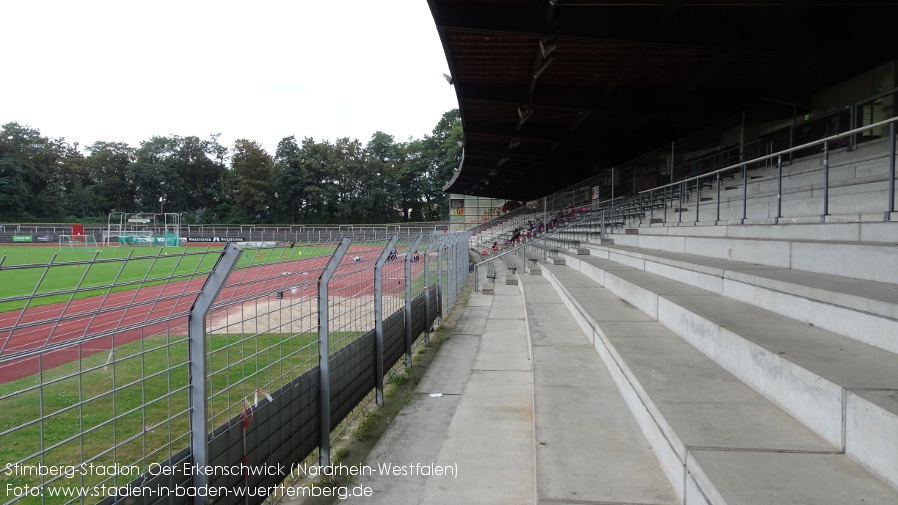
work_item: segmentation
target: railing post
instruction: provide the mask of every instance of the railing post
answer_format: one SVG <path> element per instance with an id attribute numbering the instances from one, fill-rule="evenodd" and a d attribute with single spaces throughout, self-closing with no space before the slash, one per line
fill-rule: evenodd
<path id="1" fill-rule="evenodd" d="M 821 217 L 821 222 L 825 222 L 827 214 L 829 215 L 828 203 L 829 189 L 829 160 L 828 141 L 824 141 L 823 147 L 824 151 L 824 156 L 823 160 L 824 168 L 824 184 L 823 207 L 823 214 Z"/>
<path id="2" fill-rule="evenodd" d="M 430 294 L 430 255 L 433 251 L 434 247 L 439 245 L 437 241 L 432 241 L 428 246 L 424 254 L 424 281 L 425 325 L 425 343 L 430 344 L 430 331 L 431 325 L 429 319 L 431 305 Z M 434 240 L 432 236 L 430 240 Z"/>
<path id="3" fill-rule="evenodd" d="M 795 145 L 795 128 L 797 125 L 797 102 L 793 102 L 793 124 L 789 128 L 789 165 L 791 166 L 793 162 L 794 156 L 794 151 L 790 151 Z"/>
<path id="4" fill-rule="evenodd" d="M 654 218 L 654 191 L 650 189 L 649 194 L 650 219 L 649 225 L 651 226 L 653 224 Z"/>
<path id="5" fill-rule="evenodd" d="M 476 292 L 480 290 L 478 277 L 479 263 L 475 263 L 474 266 L 474 285 L 473 290 Z"/>
<path id="6" fill-rule="evenodd" d="M 721 187 L 721 176 L 720 172 L 717 172 L 716 177 L 717 194 L 716 201 L 716 217 L 715 224 L 719 224 L 720 220 L 721 192 L 720 185 Z"/>
<path id="7" fill-rule="evenodd" d="M 891 220 L 891 212 L 895 212 L 895 188 L 896 166 L 896 124 L 893 120 L 889 126 L 890 135 L 889 146 L 889 180 L 888 189 L 889 193 L 888 198 L 888 209 L 885 215 L 885 220 Z"/>
<path id="8" fill-rule="evenodd" d="M 858 107 L 856 103 L 852 103 L 849 109 L 849 130 L 854 130 L 857 126 L 857 107 Z M 856 141 L 856 134 L 852 133 L 848 139 L 848 143 L 846 151 L 850 152 L 854 150 Z"/>
<path id="9" fill-rule="evenodd" d="M 678 190 L 678 223 L 682 223 L 683 207 L 685 203 L 685 193 L 686 183 L 684 182 L 680 182 Z"/>
<path id="10" fill-rule="evenodd" d="M 777 158 L 778 185 L 777 200 L 778 207 L 776 219 L 775 223 L 779 224 L 778 223 L 782 216 L 782 155 L 780 154 Z"/>
<path id="11" fill-rule="evenodd" d="M 744 162 L 742 165 L 743 193 L 743 210 L 742 215 L 741 224 L 745 224 L 747 217 L 747 184 L 748 180 L 747 175 L 747 166 Z"/>
<path id="12" fill-rule="evenodd" d="M 413 256 L 413 252 L 416 251 L 423 237 L 420 232 L 413 244 L 408 251 L 405 258 L 405 312 L 406 354 L 405 358 L 406 364 L 406 368 L 411 368 L 412 364 L 411 359 L 412 333 L 412 312 L 411 285 L 412 281 L 411 262 Z"/>
<path id="13" fill-rule="evenodd" d="M 701 189 L 700 180 L 698 177 L 696 180 L 696 197 L 695 202 L 696 206 L 695 217 L 695 223 L 699 223 L 700 220 L 699 215 L 699 209 L 701 198 Z"/>
<path id="14" fill-rule="evenodd" d="M 664 224 L 667 225 L 667 190 L 671 188 L 668 185 L 661 193 L 661 206 L 664 207 Z M 673 199 L 673 193 L 671 193 L 671 199 Z"/>
<path id="15" fill-rule="evenodd" d="M 320 410 L 319 414 L 320 430 L 319 465 L 325 467 L 330 465 L 330 385 L 329 362 L 329 333 L 328 284 L 343 257 L 348 249 L 351 241 L 347 238 L 343 238 L 328 262 L 318 281 L 318 342 L 319 368 L 319 400 Z"/>
<path id="16" fill-rule="evenodd" d="M 210 466 L 208 440 L 207 397 L 207 374 L 206 319 L 214 303 L 241 254 L 242 250 L 231 244 L 227 245 L 207 278 L 188 315 L 188 352 L 189 412 L 192 462 L 198 469 Z M 191 478 L 194 489 L 202 489 L 208 484 L 207 476 L 202 472 L 194 472 Z M 193 503 L 200 504 L 205 503 L 205 498 L 196 497 Z"/>
<path id="17" fill-rule="evenodd" d="M 382 273 L 383 267 L 398 239 L 397 235 L 393 235 L 386 245 L 375 265 L 374 274 L 374 302 L 375 324 L 375 359 L 376 373 L 375 386 L 376 390 L 375 399 L 378 406 L 384 406 L 384 362 L 383 358 L 384 348 L 383 305 L 383 278 Z"/>

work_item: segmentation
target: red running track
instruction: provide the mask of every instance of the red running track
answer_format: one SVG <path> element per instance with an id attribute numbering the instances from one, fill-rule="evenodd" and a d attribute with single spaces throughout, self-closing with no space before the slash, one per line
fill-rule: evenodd
<path id="1" fill-rule="evenodd" d="M 187 314 L 206 281 L 205 275 L 154 286 L 141 286 L 136 289 L 27 309 L 0 313 L 0 384 L 26 377 L 145 337 L 170 333 L 178 335 L 186 334 Z M 274 297 L 279 290 L 286 297 L 308 298 L 317 296 L 317 281 L 329 259 L 324 257 L 282 262 L 236 270 L 230 276 L 217 302 L 216 307 L 238 304 L 245 300 Z M 329 285 L 331 297 L 348 297 L 374 293 L 373 267 L 382 248 L 374 246 L 351 247 L 344 257 Z M 384 265 L 384 295 L 402 295 L 404 261 L 400 260 Z M 416 276 L 423 271 L 423 262 L 414 262 L 412 274 Z M 290 293 L 294 286 L 298 292 Z"/>

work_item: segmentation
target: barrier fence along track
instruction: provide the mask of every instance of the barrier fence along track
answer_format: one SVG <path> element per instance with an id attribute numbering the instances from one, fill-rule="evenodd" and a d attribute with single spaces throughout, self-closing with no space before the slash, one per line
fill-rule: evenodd
<path id="1" fill-rule="evenodd" d="M 114 503 L 127 498 L 129 503 L 204 503 L 206 498 L 177 495 L 176 489 L 255 488 L 280 485 L 288 475 L 245 470 L 270 465 L 291 469 L 319 449 L 319 464 L 330 463 L 330 445 L 371 399 L 383 403 L 383 376 L 398 362 L 410 364 L 412 349 L 456 299 L 468 274 L 467 234 L 430 230 L 366 241 L 237 243 L 215 248 L 137 248 L 111 259 L 98 252 L 57 253 L 50 262 L 16 265 L 0 262 L 0 409 L 4 412 L 0 428 L 0 486 L 7 495 L 3 503 Z M 215 503 L 260 503 L 267 497 L 226 496 L 215 497 Z M 199 472 L 195 468 L 240 468 L 239 472 Z"/>
<path id="2" fill-rule="evenodd" d="M 191 243 L 209 243 L 255 241 L 313 242 L 324 243 L 336 242 L 343 238 L 348 238 L 354 242 L 383 242 L 393 235 L 404 236 L 429 235 L 435 233 L 442 234 L 448 230 L 448 224 L 430 224 L 376 225 L 354 226 L 311 226 L 303 225 L 269 226 L 204 225 L 186 224 L 180 225 L 180 237 Z M 13 236 L 26 236 L 34 243 L 58 244 L 61 236 L 69 236 L 72 232 L 72 223 L 50 223 L 46 224 L 8 224 L 0 225 L 0 242 L 8 243 L 14 241 Z M 83 228 L 85 234 L 94 236 L 100 245 L 109 246 L 118 246 L 119 233 L 118 229 L 110 230 L 107 224 L 85 224 Z M 151 234 L 165 235 L 166 230 L 165 223 L 161 222 L 135 225 L 129 223 L 123 226 L 121 232 L 129 233 L 140 232 Z"/>

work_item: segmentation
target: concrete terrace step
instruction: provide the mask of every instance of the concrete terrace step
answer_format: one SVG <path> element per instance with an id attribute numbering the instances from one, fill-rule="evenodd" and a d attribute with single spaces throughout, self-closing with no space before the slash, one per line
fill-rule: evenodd
<path id="1" fill-rule="evenodd" d="M 847 242 L 861 242 L 898 244 L 898 222 L 860 223 L 856 223 L 772 224 L 697 226 L 690 224 L 683 226 L 633 226 L 628 233 L 643 236 L 717 237 L 744 238 L 767 240 L 813 240 Z"/>
<path id="2" fill-rule="evenodd" d="M 898 398 L 898 355 L 718 294 L 606 259 L 567 256 L 567 264 L 659 322 L 833 445 L 836 451 L 843 452 L 898 490 Z M 554 273 L 560 267 L 545 267 Z"/>
<path id="3" fill-rule="evenodd" d="M 352 503 L 441 505 L 458 503 L 559 505 L 590 504 L 619 505 L 676 505 L 677 498 L 604 365 L 552 287 L 542 276 L 526 276 L 521 286 L 496 285 L 493 297 L 474 292 L 453 330 L 415 390 L 414 398 L 402 409 L 368 457 L 365 464 L 376 467 L 380 463 L 455 465 L 457 476 L 362 475 L 354 482 L 372 487 L 374 496 L 348 499 Z"/>
<path id="4" fill-rule="evenodd" d="M 738 261 L 852 278 L 898 284 L 898 269 L 894 268 L 898 261 L 898 248 L 893 244 L 873 242 L 833 242 L 822 240 L 770 239 L 764 240 L 729 237 L 711 237 L 656 235 L 619 235 L 614 235 L 614 245 L 692 254 L 705 257 Z"/>
<path id="5" fill-rule="evenodd" d="M 627 407 L 607 369 L 549 282 L 541 276 L 524 276 L 522 282 L 533 354 L 536 453 L 537 503 L 553 504 L 574 503 L 631 504 L 675 504 L 674 491 L 668 483 L 637 424 L 628 412 Z"/>
<path id="6" fill-rule="evenodd" d="M 593 257 L 608 259 L 736 299 L 892 352 L 898 352 L 898 292 L 894 284 L 795 270 L 783 267 L 772 267 L 746 262 L 712 258 L 692 254 L 614 245 L 588 245 Z"/>
<path id="7" fill-rule="evenodd" d="M 585 275 L 560 267 L 548 267 L 552 271 L 546 273 L 582 327 L 594 340 L 596 349 L 612 375 L 679 497 L 685 504 L 761 504 L 812 503 L 816 505 L 854 503 L 890 503 L 898 494 L 843 455 L 834 455 L 833 447 L 643 312 L 601 287 Z M 802 474 L 808 467 L 833 478 L 828 480 Z M 781 482 L 780 486 L 770 486 L 771 481 Z"/>

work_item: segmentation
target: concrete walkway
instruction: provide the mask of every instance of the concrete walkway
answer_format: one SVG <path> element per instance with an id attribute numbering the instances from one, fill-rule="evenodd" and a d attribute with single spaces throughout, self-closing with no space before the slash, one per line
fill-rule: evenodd
<path id="1" fill-rule="evenodd" d="M 521 286 L 496 284 L 494 296 L 473 293 L 456 326 L 417 388 L 415 399 L 400 412 L 369 456 L 366 465 L 375 469 L 384 464 L 446 468 L 451 475 L 424 475 L 426 470 L 407 475 L 385 475 L 384 471 L 356 478 L 355 483 L 373 487 L 373 497 L 355 499 L 356 504 L 446 504 L 469 503 L 498 504 L 674 504 L 677 500 L 597 353 L 548 282 L 541 276 L 520 275 Z"/>

